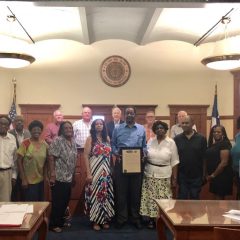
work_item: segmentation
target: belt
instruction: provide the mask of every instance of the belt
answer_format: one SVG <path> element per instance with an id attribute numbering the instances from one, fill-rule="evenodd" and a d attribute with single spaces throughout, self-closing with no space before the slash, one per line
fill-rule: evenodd
<path id="1" fill-rule="evenodd" d="M 0 171 L 4 171 L 9 170 L 12 168 L 10 167 L 8 168 L 0 168 Z"/>
<path id="2" fill-rule="evenodd" d="M 164 165 L 151 163 L 151 162 L 147 160 L 146 162 L 151 165 L 161 167 L 165 167 L 169 165 Z"/>

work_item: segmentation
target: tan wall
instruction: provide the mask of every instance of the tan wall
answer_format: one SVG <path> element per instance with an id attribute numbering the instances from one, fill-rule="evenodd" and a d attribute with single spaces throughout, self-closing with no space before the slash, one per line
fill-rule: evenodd
<path id="1" fill-rule="evenodd" d="M 156 114 L 160 116 L 169 116 L 169 111 L 168 104 L 209 104 L 208 117 L 211 113 L 214 93 L 214 86 L 217 82 L 218 90 L 219 111 L 220 115 L 233 115 L 233 77 L 228 71 L 217 71 L 208 69 L 200 63 L 201 57 L 197 48 L 187 43 L 176 41 L 168 41 L 156 42 L 142 47 L 130 42 L 121 40 L 109 40 L 97 42 L 89 46 L 70 41 L 60 40 L 56 42 L 50 41 L 45 41 L 36 43 L 36 49 L 39 50 L 37 61 L 29 67 L 16 70 L 10 70 L 0 69 L 0 94 L 1 98 L 0 105 L 0 113 L 8 113 L 12 99 L 12 86 L 11 81 L 14 76 L 17 80 L 17 104 L 35 103 L 50 104 L 61 104 L 64 115 L 79 115 L 81 111 L 81 104 L 157 104 Z M 99 70 L 102 60 L 111 55 L 120 55 L 128 60 L 131 66 L 131 76 L 128 82 L 121 87 L 115 88 L 106 85 L 100 78 Z M 231 121 L 226 121 L 229 132 L 231 132 L 232 125 Z M 66 53 L 64 58 L 59 54 L 64 51 Z M 49 61 L 45 59 L 51 57 Z"/>

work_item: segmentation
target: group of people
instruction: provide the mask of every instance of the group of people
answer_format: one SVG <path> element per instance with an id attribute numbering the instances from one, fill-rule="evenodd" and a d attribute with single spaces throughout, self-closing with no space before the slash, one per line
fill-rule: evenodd
<path id="1" fill-rule="evenodd" d="M 131 106 L 125 109 L 125 122 L 121 118 L 121 109 L 115 106 L 112 110 L 113 121 L 106 123 L 101 119 L 92 120 L 92 110 L 88 107 L 84 107 L 82 113 L 82 119 L 72 123 L 63 119 L 63 115 L 58 109 L 54 113 L 55 122 L 47 125 L 42 139 L 43 124 L 36 119 L 29 124 L 28 129 L 24 129 L 24 120 L 21 116 L 17 116 L 13 123 L 14 128 L 8 132 L 11 121 L 7 116 L 0 116 L 0 201 L 15 201 L 20 196 L 21 201 L 42 201 L 44 197 L 44 179 L 48 179 L 51 190 L 52 208 L 50 219 L 50 229 L 56 232 L 61 232 L 66 223 L 64 220 L 70 199 L 71 189 L 75 182 L 74 176 L 79 149 L 84 148 L 84 159 L 87 173 L 85 191 L 85 211 L 93 225 L 93 230 L 108 229 L 114 216 L 116 228 L 122 228 L 129 219 L 137 229 L 142 229 L 142 215 L 147 219 L 149 228 L 154 228 L 158 210 L 154 199 L 167 199 L 175 197 L 182 199 L 199 199 L 203 184 L 208 181 L 210 186 L 209 191 L 214 194 L 214 199 L 223 199 L 228 195 L 232 195 L 233 177 L 232 158 L 240 155 L 236 147 L 231 150 L 232 147 L 224 127 L 220 125 L 215 126 L 211 129 L 208 144 L 205 137 L 197 132 L 193 119 L 184 111 L 178 112 L 178 123 L 172 127 L 168 137 L 168 125 L 164 122 L 156 119 L 153 111 L 146 112 L 146 122 L 144 126 L 136 123 L 136 109 Z M 136 149 L 140 150 L 140 172 L 127 173 L 123 171 L 123 149 Z"/>

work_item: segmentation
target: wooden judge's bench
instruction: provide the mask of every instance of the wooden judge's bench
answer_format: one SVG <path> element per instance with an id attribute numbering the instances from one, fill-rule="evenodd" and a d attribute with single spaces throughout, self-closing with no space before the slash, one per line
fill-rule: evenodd
<path id="1" fill-rule="evenodd" d="M 86 168 L 85 163 L 83 157 L 83 153 L 84 149 L 82 149 L 84 148 L 78 149 L 78 157 L 75 170 L 75 180 L 76 182 L 72 189 L 69 205 L 70 209 L 70 213 L 73 215 L 83 215 L 84 213 L 84 194 L 85 190 L 86 172 Z M 45 200 L 51 202 L 51 193 L 50 186 L 49 188 L 47 181 L 45 184 Z"/>
<path id="2" fill-rule="evenodd" d="M 82 148 L 80 149 L 78 149 L 78 157 L 75 172 L 75 177 L 76 183 L 74 187 L 73 186 L 70 200 L 71 199 L 69 204 L 70 210 L 72 214 L 80 215 L 84 213 L 84 195 L 86 176 L 87 176 L 86 171 L 86 166 L 84 161 L 83 154 L 84 149 Z"/>
<path id="3" fill-rule="evenodd" d="M 85 163 L 83 157 L 83 149 L 78 150 L 78 156 L 75 174 L 76 185 L 72 188 L 72 192 L 69 205 L 72 214 L 79 215 L 84 213 L 84 192 L 86 176 L 86 168 Z M 31 121 L 36 120 L 40 120 L 45 126 L 49 123 L 54 121 L 53 116 L 53 112 L 62 106 L 59 104 L 19 104 L 20 109 L 23 116 L 25 120 L 25 129 Z M 99 105 L 101 104 L 85 104 L 81 106 L 83 107 L 88 106 L 92 109 L 93 115 L 103 115 L 105 118 L 105 122 L 112 121 L 112 109 L 113 105 L 111 104 Z M 145 121 L 145 116 L 146 112 L 150 110 L 155 111 L 156 105 L 135 105 L 137 113 L 136 120 L 139 123 L 143 124 Z M 64 119 L 71 121 L 72 123 L 82 118 L 80 115 L 64 115 Z M 45 184 L 45 201 L 51 201 L 51 194 L 50 189 L 47 182 Z M 122 119 L 124 119 L 124 114 L 125 108 L 129 105 L 117 105 L 122 111 Z M 81 112 L 81 109 L 78 111 Z"/>

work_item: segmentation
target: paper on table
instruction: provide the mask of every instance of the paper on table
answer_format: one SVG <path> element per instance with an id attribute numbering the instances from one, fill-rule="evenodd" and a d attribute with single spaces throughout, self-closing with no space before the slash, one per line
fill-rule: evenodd
<path id="1" fill-rule="evenodd" d="M 0 213 L 11 213 L 22 212 L 26 213 L 28 206 L 28 204 L 3 204 L 0 208 Z"/>
<path id="2" fill-rule="evenodd" d="M 228 218 L 232 218 L 230 219 L 235 220 L 240 221 L 240 215 L 232 214 L 224 214 L 223 216 Z"/>
<path id="3" fill-rule="evenodd" d="M 19 213 L 20 212 L 16 213 L 1 213 L 0 216 L 0 226 L 20 226 L 22 223 L 25 215 L 25 211 L 24 213 Z"/>
<path id="4" fill-rule="evenodd" d="M 22 224 L 25 214 L 29 213 L 33 213 L 33 205 L 31 204 L 2 204 L 0 208 L 0 227 L 9 226 L 19 226 Z"/>
<path id="5" fill-rule="evenodd" d="M 27 208 L 26 213 L 33 213 L 33 204 L 29 204 Z"/>
<path id="6" fill-rule="evenodd" d="M 240 210 L 237 210 L 233 209 L 225 213 L 228 214 L 240 215 Z"/>
<path id="7" fill-rule="evenodd" d="M 234 220 L 240 221 L 240 210 L 239 210 L 234 209 L 230 210 L 223 215 L 225 217 L 230 218 Z"/>

